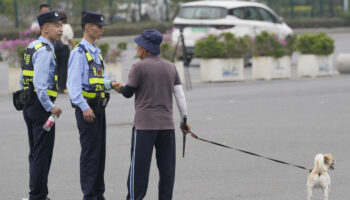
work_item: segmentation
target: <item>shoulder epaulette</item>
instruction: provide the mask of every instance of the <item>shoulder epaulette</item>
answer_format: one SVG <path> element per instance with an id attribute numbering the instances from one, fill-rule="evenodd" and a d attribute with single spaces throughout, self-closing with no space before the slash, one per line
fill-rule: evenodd
<path id="1" fill-rule="evenodd" d="M 47 51 L 52 51 L 50 46 L 47 44 L 43 42 L 40 42 L 36 44 L 34 48 L 36 49 L 34 50 L 37 50 L 42 47 L 45 46 Z"/>
<path id="2" fill-rule="evenodd" d="M 79 49 L 77 50 L 81 53 L 84 52 L 85 48 L 85 46 L 83 44 L 79 43 L 76 45 L 75 45 L 74 49 L 77 48 Z"/>
<path id="3" fill-rule="evenodd" d="M 44 45 L 46 46 L 46 50 L 49 51 L 51 51 L 51 49 L 49 45 Z"/>

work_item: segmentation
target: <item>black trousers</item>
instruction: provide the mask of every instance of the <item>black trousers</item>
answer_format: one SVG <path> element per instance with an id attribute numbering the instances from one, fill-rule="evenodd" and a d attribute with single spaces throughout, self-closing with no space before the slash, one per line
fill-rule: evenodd
<path id="1" fill-rule="evenodd" d="M 51 114 L 45 110 L 36 96 L 32 105 L 28 106 L 23 109 L 23 115 L 27 126 L 30 152 L 29 150 L 29 175 L 30 173 L 29 182 L 30 180 L 29 186 L 30 190 L 29 195 L 29 200 L 43 200 L 47 197 L 48 193 L 48 178 L 52 157 L 54 145 L 55 135 L 55 125 L 51 128 L 50 132 L 46 132 L 43 128 L 44 124 Z"/>
<path id="2" fill-rule="evenodd" d="M 133 129 L 131 153 L 131 165 L 129 171 L 128 182 L 127 180 L 128 191 L 127 200 L 142 200 L 145 196 L 147 191 L 150 167 L 153 149 L 155 146 L 157 164 L 159 172 L 159 179 L 158 188 L 159 192 L 158 197 L 159 200 L 172 200 L 175 175 L 175 164 L 176 160 L 175 149 L 175 134 L 174 130 L 137 130 Z"/>
<path id="3" fill-rule="evenodd" d="M 78 108 L 76 108 L 75 113 L 80 136 L 81 151 L 80 160 L 80 178 L 81 188 L 84 195 L 84 200 L 103 200 L 105 199 L 103 195 L 105 191 L 104 176 L 105 165 L 106 149 L 106 128 L 105 111 L 103 108 L 99 114 L 95 114 L 95 118 L 93 123 L 89 123 L 84 120 L 82 111 Z"/>
<path id="4" fill-rule="evenodd" d="M 64 91 L 62 90 L 66 89 L 67 73 L 69 56 L 70 54 L 70 50 L 68 45 L 63 45 L 61 48 L 57 49 L 55 49 L 55 52 L 57 60 L 57 65 L 58 83 L 58 87 L 60 91 Z"/>

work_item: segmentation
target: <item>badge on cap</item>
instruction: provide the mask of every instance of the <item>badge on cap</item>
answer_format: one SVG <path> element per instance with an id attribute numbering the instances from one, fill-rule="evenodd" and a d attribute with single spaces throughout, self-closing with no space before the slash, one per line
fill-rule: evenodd
<path id="1" fill-rule="evenodd" d="M 55 14 L 55 17 L 58 17 L 59 16 L 57 12 L 55 12 L 54 16 Z"/>
<path id="2" fill-rule="evenodd" d="M 104 19 L 102 15 L 101 17 L 101 21 L 105 20 Z"/>

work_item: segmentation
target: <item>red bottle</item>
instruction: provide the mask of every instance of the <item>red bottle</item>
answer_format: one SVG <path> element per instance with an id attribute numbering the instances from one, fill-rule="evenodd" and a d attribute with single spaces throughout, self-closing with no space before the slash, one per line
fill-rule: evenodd
<path id="1" fill-rule="evenodd" d="M 45 123 L 43 127 L 44 130 L 48 132 L 50 131 L 55 122 L 55 117 L 57 117 L 53 114 L 51 114 L 47 121 Z"/>

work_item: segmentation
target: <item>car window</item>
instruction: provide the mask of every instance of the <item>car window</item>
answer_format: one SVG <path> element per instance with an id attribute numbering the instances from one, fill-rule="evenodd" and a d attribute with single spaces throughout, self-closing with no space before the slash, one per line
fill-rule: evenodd
<path id="1" fill-rule="evenodd" d="M 219 7 L 198 6 L 193 6 L 191 7 L 182 7 L 179 14 L 179 17 L 187 19 L 216 19 L 225 18 L 227 13 L 227 9 Z"/>
<path id="2" fill-rule="evenodd" d="M 263 20 L 263 21 L 275 23 L 276 21 L 276 19 L 270 12 L 263 8 L 257 8 L 257 9 L 261 15 L 261 16 Z"/>
<path id="3" fill-rule="evenodd" d="M 244 10 L 244 19 L 249 20 L 261 20 L 260 16 L 256 9 L 253 7 L 245 7 Z"/>
<path id="4" fill-rule="evenodd" d="M 240 19 L 244 19 L 244 8 L 235 8 L 237 9 L 233 9 L 229 10 L 229 13 L 227 14 L 232 15 Z"/>

